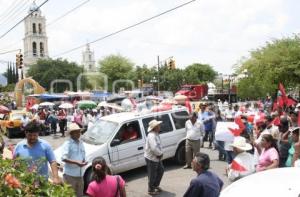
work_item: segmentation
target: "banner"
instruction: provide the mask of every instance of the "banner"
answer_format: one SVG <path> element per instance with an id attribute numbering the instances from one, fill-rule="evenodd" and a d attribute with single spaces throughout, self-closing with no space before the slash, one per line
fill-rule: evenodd
<path id="1" fill-rule="evenodd" d="M 234 129 L 239 129 L 239 127 L 236 123 L 232 122 L 217 122 L 216 130 L 215 135 L 215 139 L 218 141 L 233 142 L 234 136 L 232 132 L 231 132 L 229 128 Z"/>

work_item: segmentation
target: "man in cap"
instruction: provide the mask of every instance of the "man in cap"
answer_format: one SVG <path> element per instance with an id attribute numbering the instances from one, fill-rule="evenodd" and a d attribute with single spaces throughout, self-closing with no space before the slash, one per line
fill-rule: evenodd
<path id="1" fill-rule="evenodd" d="M 251 154 L 247 152 L 245 152 L 251 150 L 252 148 L 251 144 L 247 143 L 245 138 L 240 136 L 238 136 L 234 138 L 234 142 L 230 145 L 233 147 L 233 151 L 235 155 L 235 157 L 229 167 L 227 171 L 227 174 L 230 181 L 234 181 L 241 178 L 246 176 L 255 172 L 255 165 L 254 158 Z"/>
<path id="2" fill-rule="evenodd" d="M 41 126 L 36 120 L 32 120 L 34 121 L 29 122 L 24 129 L 26 138 L 17 144 L 13 152 L 13 158 L 19 157 L 26 160 L 28 162 L 29 168 L 33 170 L 37 169 L 38 174 L 48 179 L 49 178 L 47 162 L 49 162 L 53 176 L 53 183 L 57 184 L 61 182 L 60 181 L 58 175 L 57 163 L 52 149 L 48 142 L 42 139 L 39 139 L 39 133 L 41 130 Z"/>
<path id="3" fill-rule="evenodd" d="M 161 141 L 159 136 L 160 128 L 162 121 L 158 121 L 154 119 L 155 120 L 153 120 L 149 122 L 148 130 L 148 135 L 146 140 L 145 151 L 144 155 L 146 162 L 147 166 L 148 178 L 148 194 L 152 195 L 156 195 L 163 190 L 159 187 L 161 179 L 164 173 L 164 168 L 162 162 L 163 153 Z"/>
<path id="4" fill-rule="evenodd" d="M 83 180 L 83 173 L 81 169 L 84 166 L 88 164 L 85 160 L 85 149 L 83 144 L 81 140 L 80 141 L 81 129 L 76 123 L 71 123 L 69 127 L 70 138 L 64 143 L 63 148 L 62 156 L 62 160 L 64 163 L 65 161 L 63 178 L 65 182 L 71 185 L 75 192 L 77 197 L 79 197 L 83 196 L 83 189 L 84 185 Z"/>
<path id="5" fill-rule="evenodd" d="M 223 181 L 215 174 L 212 172 L 207 170 L 210 168 L 210 159 L 208 155 L 207 154 L 198 152 L 195 156 L 192 162 L 192 166 L 194 171 L 198 174 L 196 178 L 193 179 L 190 183 L 190 185 L 186 192 L 185 191 L 184 197 L 219 197 L 219 195 L 223 185 Z"/>

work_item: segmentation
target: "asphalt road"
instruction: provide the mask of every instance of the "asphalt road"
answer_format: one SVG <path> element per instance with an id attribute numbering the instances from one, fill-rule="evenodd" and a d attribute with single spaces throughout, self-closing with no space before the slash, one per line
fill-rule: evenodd
<path id="1" fill-rule="evenodd" d="M 166 197 L 183 196 L 183 195 L 188 187 L 190 182 L 196 175 L 194 171 L 190 169 L 184 169 L 171 160 L 165 160 L 164 163 L 165 168 L 165 172 L 161 182 L 161 187 L 164 191 L 159 195 L 155 196 L 162 197 Z M 126 190 L 127 196 L 132 197 L 145 197 L 149 196 L 147 193 L 147 183 L 148 181 L 147 176 L 146 167 L 142 167 L 121 174 L 126 183 Z M 205 148 L 201 148 L 201 152 L 209 154 L 211 161 L 211 171 L 215 172 L 224 182 L 224 188 L 230 183 L 224 174 L 225 172 L 226 163 L 218 160 L 217 152 L 210 149 Z M 42 136 L 41 138 L 45 139 L 51 144 L 54 149 L 58 147 L 63 144 L 67 137 L 62 138 L 60 134 L 55 135 L 57 136 L 49 135 L 51 136 Z M 22 139 L 6 139 L 6 143 L 10 143 L 15 144 Z"/>

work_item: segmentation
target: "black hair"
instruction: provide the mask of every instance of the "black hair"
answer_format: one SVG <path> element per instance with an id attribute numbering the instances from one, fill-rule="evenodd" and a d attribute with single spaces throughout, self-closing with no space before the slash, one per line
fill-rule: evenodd
<path id="1" fill-rule="evenodd" d="M 198 118 L 198 116 L 197 112 L 192 112 L 191 117 L 195 117 Z"/>
<path id="2" fill-rule="evenodd" d="M 33 120 L 31 121 L 26 125 L 24 129 L 26 131 L 24 132 L 33 133 L 39 133 L 41 130 L 41 125 L 36 121 L 38 120 Z"/>
<path id="3" fill-rule="evenodd" d="M 102 157 L 97 157 L 93 159 L 92 164 L 93 176 L 93 180 L 94 180 L 98 183 L 102 182 L 101 181 L 105 179 L 107 172 L 107 165 L 105 159 Z M 96 169 L 95 165 L 99 164 L 101 165 L 101 169 Z"/>
<path id="4" fill-rule="evenodd" d="M 207 154 L 198 152 L 199 153 L 196 153 L 195 157 L 198 164 L 200 164 L 202 169 L 205 171 L 207 171 L 210 167 L 210 159 L 208 155 Z"/>
<path id="5" fill-rule="evenodd" d="M 299 135 L 300 129 L 300 127 L 298 127 L 292 130 L 293 135 L 294 134 L 295 134 Z"/>

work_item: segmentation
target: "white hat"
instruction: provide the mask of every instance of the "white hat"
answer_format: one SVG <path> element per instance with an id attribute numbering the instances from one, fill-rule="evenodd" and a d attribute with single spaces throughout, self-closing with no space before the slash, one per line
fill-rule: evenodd
<path id="1" fill-rule="evenodd" d="M 71 123 L 68 127 L 68 131 L 71 133 L 73 131 L 79 131 L 82 129 L 75 123 Z"/>
<path id="2" fill-rule="evenodd" d="M 234 141 L 231 145 L 230 143 L 230 146 L 237 148 L 241 150 L 248 151 L 246 150 L 250 150 L 252 149 L 252 145 L 248 143 L 246 143 L 246 139 L 244 137 L 238 136 L 234 138 Z"/>
<path id="3" fill-rule="evenodd" d="M 154 128 L 162 123 L 162 121 L 158 121 L 154 119 L 155 120 L 150 121 L 149 124 L 147 132 L 148 131 L 149 132 L 153 130 Z"/>

